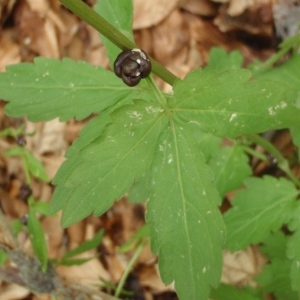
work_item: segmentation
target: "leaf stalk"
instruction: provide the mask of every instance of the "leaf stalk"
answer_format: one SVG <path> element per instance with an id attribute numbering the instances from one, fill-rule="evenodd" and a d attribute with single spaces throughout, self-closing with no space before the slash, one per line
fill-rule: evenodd
<path id="1" fill-rule="evenodd" d="M 146 79 L 149 85 L 153 91 L 156 97 L 156 98 L 161 105 L 166 108 L 167 104 L 166 100 L 161 91 L 157 86 L 153 78 L 153 75 L 152 77 L 151 74 Z"/>

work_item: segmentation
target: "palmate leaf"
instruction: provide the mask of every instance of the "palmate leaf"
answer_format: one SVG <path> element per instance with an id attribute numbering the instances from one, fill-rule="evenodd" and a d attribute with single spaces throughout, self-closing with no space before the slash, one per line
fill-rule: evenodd
<path id="1" fill-rule="evenodd" d="M 247 156 L 244 152 L 242 148 L 239 144 L 235 144 L 234 146 L 230 147 L 224 147 L 220 148 L 218 153 L 212 157 L 212 158 L 209 162 L 209 166 L 210 166 L 215 176 L 215 183 L 220 195 L 223 196 L 227 192 L 231 191 L 241 186 L 244 179 L 252 174 L 252 170 L 249 165 Z"/>
<path id="2" fill-rule="evenodd" d="M 160 106 L 142 101 L 136 101 L 134 105 L 124 106 L 111 114 L 112 123 L 108 124 L 106 128 L 98 133 L 93 129 L 94 139 L 90 135 L 88 140 L 84 135 L 80 136 L 76 143 L 76 150 L 74 151 L 71 146 L 72 155 L 62 166 L 59 170 L 53 182 L 59 186 L 56 189 L 51 203 L 52 212 L 56 212 L 63 207 L 62 225 L 67 226 L 80 220 L 93 212 L 97 215 L 104 213 L 112 204 L 116 200 L 120 199 L 134 181 L 143 175 L 150 166 L 156 149 L 158 136 L 162 130 L 166 125 L 166 121 L 164 115 Z M 89 123 L 84 131 L 88 133 Z M 91 126 L 95 126 L 94 121 Z M 101 115 L 97 118 L 101 119 Z M 81 145 L 81 138 L 83 142 Z"/>
<path id="3" fill-rule="evenodd" d="M 258 291 L 255 289 L 249 286 L 243 287 L 238 287 L 230 285 L 220 284 L 217 288 L 212 290 L 209 299 L 214 300 L 262 300 L 266 299 L 262 296 L 264 295 L 259 295 Z"/>
<path id="4" fill-rule="evenodd" d="M 222 140 L 221 138 L 211 134 L 200 131 L 197 126 L 192 126 L 191 129 L 195 138 L 196 142 L 197 141 L 201 151 L 205 157 L 206 161 L 208 161 L 219 152 Z"/>
<path id="5" fill-rule="evenodd" d="M 269 79 L 279 81 L 299 91 L 300 91 L 300 76 L 299 72 L 300 66 L 300 59 L 299 54 L 295 55 L 280 66 L 278 67 L 266 70 L 263 70 L 257 73 L 255 73 L 254 72 L 255 78 L 262 79 Z"/>
<path id="6" fill-rule="evenodd" d="M 133 1 L 131 0 L 122 1 L 118 0 L 100 1 L 98 0 L 94 8 L 96 12 L 102 16 L 107 21 L 133 42 L 132 26 L 133 10 Z M 121 51 L 120 49 L 104 36 L 100 35 L 102 41 L 106 48 L 107 55 L 109 59 L 111 67 L 112 67 L 115 60 L 117 56 Z"/>
<path id="7" fill-rule="evenodd" d="M 221 246 L 224 236 L 224 230 L 222 218 L 217 206 L 221 202 L 215 188 L 212 184 L 212 173 L 204 161 L 204 157 L 199 150 L 199 147 L 187 124 L 171 120 L 169 129 L 164 132 L 159 141 L 158 151 L 152 166 L 152 174 L 151 179 L 153 187 L 153 191 L 147 204 L 146 220 L 150 224 L 151 234 L 151 244 L 153 252 L 158 254 L 159 268 L 162 279 L 167 285 L 175 280 L 175 287 L 180 299 L 207 299 L 210 286 L 217 286 L 220 278 L 222 262 L 221 253 Z"/>
<path id="8" fill-rule="evenodd" d="M 262 245 L 259 247 L 260 251 L 267 259 L 271 260 L 279 258 L 280 259 L 285 259 L 286 257 L 287 236 L 280 230 L 276 231 L 278 232 L 273 232 L 266 238 L 262 241 Z"/>
<path id="9" fill-rule="evenodd" d="M 100 112 L 107 108 L 118 103 L 118 105 L 125 104 L 135 98 L 140 99 L 151 98 L 152 93 L 141 89 L 140 87 L 130 88 L 123 84 L 121 80 L 115 76 L 113 72 L 104 69 L 100 67 L 96 67 L 84 62 L 76 62 L 70 59 L 58 60 L 39 57 L 34 60 L 34 63 L 23 63 L 7 67 L 7 71 L 0 74 L 0 98 L 10 103 L 6 105 L 6 113 L 11 116 L 16 117 L 27 115 L 31 121 L 46 121 L 58 117 L 62 120 L 67 120 L 74 117 L 78 119 L 82 119 L 94 113 Z"/>
<path id="10" fill-rule="evenodd" d="M 176 81 L 174 87 L 174 99 L 170 103 L 170 110 L 187 123 L 195 123 L 202 130 L 218 136 L 236 137 L 245 134 L 262 132 L 267 130 L 283 128 L 300 125 L 299 110 L 295 108 L 296 92 L 292 89 L 288 90 L 288 86 L 275 81 L 261 80 L 256 80 L 250 81 L 251 74 L 248 70 L 241 69 L 225 71 L 220 73 L 213 71 L 197 70 L 187 75 L 183 81 Z"/>
<path id="11" fill-rule="evenodd" d="M 230 69 L 237 69 L 241 68 L 243 61 L 243 57 L 239 51 L 233 51 L 229 53 L 226 52 L 223 48 L 219 48 L 213 47 L 210 51 L 208 64 L 205 68 L 204 70 L 206 71 L 211 70 L 220 71 L 224 71 Z"/>
<path id="12" fill-rule="evenodd" d="M 278 231 L 268 236 L 268 237 L 263 240 L 263 246 L 259 247 L 264 256 L 270 260 L 270 263 L 265 265 L 262 270 L 262 271 L 255 279 L 259 284 L 262 291 L 274 293 L 276 295 L 276 299 L 283 300 L 288 300 L 299 299 L 296 291 L 292 291 L 291 284 L 290 270 L 292 261 L 288 259 L 286 255 L 287 244 L 289 238 L 282 231 Z"/>
<path id="13" fill-rule="evenodd" d="M 291 258 L 291 266 L 290 275 L 292 283 L 292 287 L 294 291 L 299 291 L 300 287 L 300 247 L 299 249 L 300 241 L 300 206 L 298 205 L 296 210 L 295 210 L 291 221 L 288 226 L 291 231 L 293 231 L 293 234 L 288 237 L 287 248 L 287 255 L 290 260 Z"/>
<path id="14" fill-rule="evenodd" d="M 264 266 L 262 271 L 255 279 L 259 284 L 264 292 L 274 293 L 276 296 L 276 300 L 298 300 L 299 298 L 296 292 L 291 290 L 291 279 L 289 275 L 290 267 L 290 261 L 286 258 L 275 258 L 271 263 Z"/>
<path id="15" fill-rule="evenodd" d="M 298 127 L 294 127 L 292 128 L 291 129 L 291 133 L 294 145 L 296 145 L 299 149 L 300 147 L 300 128 Z"/>
<path id="16" fill-rule="evenodd" d="M 149 197 L 150 191 L 149 176 L 149 172 L 147 172 L 136 182 L 132 185 L 128 193 L 128 197 L 127 198 L 129 202 L 134 203 L 139 203 L 143 202 Z"/>
<path id="17" fill-rule="evenodd" d="M 233 207 L 225 213 L 224 218 L 227 230 L 226 246 L 233 251 L 237 251 L 243 249 L 249 245 L 259 243 L 273 231 L 277 230 L 283 223 L 287 223 L 290 219 L 293 212 L 296 206 L 296 199 L 299 193 L 292 183 L 283 178 L 276 179 L 266 175 L 263 179 L 249 178 L 245 180 L 246 189 L 239 191 L 232 202 Z"/>

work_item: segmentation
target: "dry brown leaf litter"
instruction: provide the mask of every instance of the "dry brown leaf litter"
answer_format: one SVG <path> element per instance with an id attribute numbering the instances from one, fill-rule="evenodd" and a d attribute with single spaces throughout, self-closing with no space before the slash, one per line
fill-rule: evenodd
<path id="1" fill-rule="evenodd" d="M 275 10 L 276 28 L 290 29 L 288 22 L 279 11 L 288 12 L 287 1 L 279 1 L 279 8 L 273 0 L 186 0 L 150 1 L 135 0 L 134 21 L 135 37 L 138 45 L 162 63 L 178 76 L 182 78 L 190 71 L 207 63 L 209 50 L 214 46 L 222 47 L 229 51 L 235 49 L 241 50 L 247 62 L 256 58 L 265 59 L 273 53 L 276 40 L 274 32 L 273 10 Z M 7 65 L 25 61 L 31 61 L 37 56 L 61 58 L 67 56 L 77 60 L 85 60 L 95 65 L 108 66 L 105 50 L 95 30 L 61 7 L 58 0 L 22 0 L 18 1 L 2 0 L 0 4 L 0 23 L 2 27 L 0 33 L 0 70 L 3 71 Z M 98 252 L 92 251 L 82 256 L 101 254 L 99 259 L 95 258 L 82 266 L 68 267 L 58 267 L 58 273 L 68 279 L 70 287 L 75 282 L 93 286 L 101 284 L 99 277 L 112 283 L 117 283 L 127 265 L 132 253 L 120 253 L 118 249 L 143 223 L 144 209 L 142 205 L 128 204 L 124 199 L 116 203 L 102 218 L 89 218 L 64 230 L 59 225 L 60 215 L 54 218 L 42 217 L 41 221 L 48 243 L 50 257 L 58 259 L 68 250 L 93 237 L 97 230 L 104 228 L 106 233 Z M 24 120 L 12 120 L 4 116 L 2 104 L 0 118 L 1 130 L 9 126 L 17 126 L 24 121 L 29 132 L 35 131 L 35 136 L 27 138 L 27 147 L 45 164 L 48 175 L 52 178 L 64 159 L 63 155 L 67 148 L 77 136 L 84 123 L 73 121 L 61 123 L 56 120 L 46 123 L 33 124 Z M 25 181 L 20 160 L 5 157 L 1 154 L 0 167 L 1 171 L 1 206 L 8 220 L 25 217 L 27 211 L 26 202 L 19 200 L 19 192 Z M 164 286 L 159 277 L 155 258 L 147 247 L 142 254 L 135 268 L 131 282 L 135 284 L 136 293 L 142 293 L 146 299 L 167 299 L 167 294 L 157 295 L 171 289 Z M 250 248 L 237 254 L 224 253 L 224 272 L 222 278 L 224 282 L 240 285 L 251 282 L 252 277 L 259 271 L 263 260 L 255 248 Z M 2 281 L 0 291 L 0 299 L 51 299 L 46 295 L 35 296 L 22 287 Z M 33 190 L 34 198 L 49 202 L 53 189 L 50 185 L 34 182 Z M 20 244 L 31 254 L 28 236 L 23 232 L 18 238 Z M 15 144 L 11 139 L 0 139 L 1 153 Z M 4 243 L 4 237 L 0 233 L 0 241 Z"/>

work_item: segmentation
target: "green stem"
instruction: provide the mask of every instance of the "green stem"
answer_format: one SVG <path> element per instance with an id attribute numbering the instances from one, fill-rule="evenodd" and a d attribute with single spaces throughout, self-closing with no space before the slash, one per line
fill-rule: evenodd
<path id="1" fill-rule="evenodd" d="M 91 8 L 81 0 L 61 0 L 59 1 L 75 14 L 87 23 L 93 27 L 100 33 L 107 38 L 118 47 L 123 50 L 128 49 L 137 48 L 137 46 L 113 26 L 98 14 Z M 172 73 L 152 58 L 150 58 L 152 65 L 152 72 L 163 80 L 171 85 L 173 85 L 177 77 Z"/>
<path id="2" fill-rule="evenodd" d="M 294 174 L 291 170 L 288 162 L 281 153 L 274 145 L 264 138 L 256 134 L 251 134 L 246 136 L 246 138 L 254 143 L 259 145 L 261 146 L 273 156 L 276 160 L 280 169 L 285 172 L 288 176 L 299 189 L 300 187 L 300 182 L 299 180 Z"/>
<path id="3" fill-rule="evenodd" d="M 145 247 L 147 243 L 147 241 L 145 240 L 141 240 L 138 244 L 138 245 L 137 249 L 127 266 L 121 278 L 117 287 L 114 296 L 118 298 L 124 286 L 126 280 L 129 274 L 132 270 L 135 263 Z"/>

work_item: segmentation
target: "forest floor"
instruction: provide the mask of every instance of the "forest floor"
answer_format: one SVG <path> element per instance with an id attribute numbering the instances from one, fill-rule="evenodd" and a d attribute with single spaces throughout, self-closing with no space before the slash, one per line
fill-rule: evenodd
<path id="1" fill-rule="evenodd" d="M 265 60 L 276 51 L 279 41 L 289 34 L 290 26 L 286 18 L 289 14 L 289 1 L 284 1 L 260 0 L 135 0 L 134 20 L 133 25 L 136 44 L 182 79 L 192 69 L 204 67 L 208 60 L 211 47 L 221 47 L 228 51 L 239 50 L 243 56 L 245 65 L 257 59 Z M 5 71 L 6 66 L 22 62 L 31 62 L 38 56 L 57 58 L 68 57 L 108 68 L 108 59 L 97 32 L 63 7 L 58 0 L 0 0 L 0 72 Z M 90 217 L 66 229 L 60 227 L 60 215 L 53 217 L 42 217 L 41 221 L 48 244 L 49 257 L 59 260 L 65 252 L 92 238 L 98 230 L 104 229 L 105 233 L 101 245 L 95 250 L 82 254 L 80 258 L 95 257 L 82 265 L 68 266 L 58 266 L 57 272 L 71 288 L 75 287 L 88 295 L 86 299 L 96 299 L 96 290 L 112 293 L 113 287 L 117 285 L 135 250 L 121 252 L 119 248 L 144 224 L 145 204 L 128 203 L 125 196 L 101 217 Z M 44 165 L 51 180 L 64 160 L 64 153 L 78 135 L 86 121 L 78 121 L 74 120 L 64 123 L 54 120 L 44 123 L 32 123 L 22 118 L 13 120 L 4 114 L 4 104 L 3 100 L 0 104 L 0 131 L 10 127 L 16 128 L 22 124 L 26 125 L 26 132 L 35 133 L 26 137 L 26 146 Z M 25 177 L 20 159 L 6 156 L 2 153 L 17 144 L 13 138 L 0 138 L 0 206 L 7 220 L 24 219 L 28 211 L 26 197 L 20 192 L 26 190 Z M 157 259 L 151 252 L 148 244 L 138 259 L 125 284 L 125 289 L 132 292 L 130 299 L 177 299 L 172 286 L 165 286 L 160 279 L 157 267 Z M 258 273 L 265 260 L 254 247 L 235 254 L 224 252 L 224 267 L 222 282 L 240 285 L 251 283 L 253 276 Z M 12 281 L 0 280 L 0 300 L 33 299 L 52 299 L 48 294 L 34 294 L 29 285 L 23 287 Z M 35 198 L 49 203 L 54 188 L 51 184 L 34 181 L 32 192 Z M 274 142 L 279 149 L 289 148 L 289 136 L 283 133 L 278 134 Z M 18 237 L 18 242 L 28 253 L 32 253 L 28 235 L 25 230 Z M 167 91 L 171 88 L 166 84 L 159 82 L 160 86 Z M 256 172 L 261 172 L 267 166 L 258 166 Z M 0 242 L 3 242 L 3 228 L 0 232 Z M 94 5 L 94 0 L 86 1 L 89 5 Z"/>

